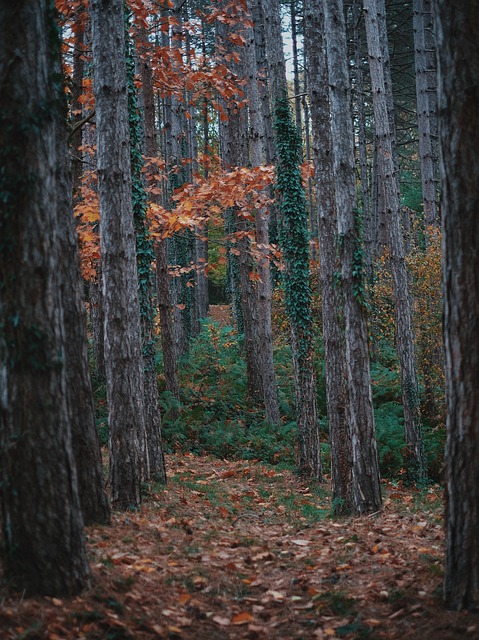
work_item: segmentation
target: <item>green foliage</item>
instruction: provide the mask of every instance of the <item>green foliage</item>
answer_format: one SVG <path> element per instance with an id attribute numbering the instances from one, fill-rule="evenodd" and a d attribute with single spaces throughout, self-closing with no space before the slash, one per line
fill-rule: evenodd
<path id="1" fill-rule="evenodd" d="M 305 358 L 309 351 L 312 327 L 311 306 L 311 293 L 309 259 L 309 237 L 306 198 L 303 186 L 300 167 L 301 161 L 301 142 L 296 125 L 293 120 L 287 96 L 276 99 L 274 126 L 278 157 L 278 162 L 276 171 L 277 187 L 279 195 L 279 242 L 282 249 L 285 268 L 283 275 L 283 284 L 285 296 L 285 306 L 291 324 L 298 333 L 299 358 Z"/>
<path id="2" fill-rule="evenodd" d="M 294 398 L 294 392 L 290 387 L 290 381 L 283 381 L 283 409 L 289 410 L 285 422 L 274 429 L 265 422 L 262 409 L 251 404 L 248 399 L 246 365 L 241 353 L 237 334 L 232 327 L 220 327 L 216 322 L 206 321 L 198 337 L 192 341 L 189 356 L 181 361 L 180 371 L 182 394 L 180 415 L 172 420 L 170 409 L 174 403 L 170 395 L 164 390 L 160 400 L 167 411 L 163 421 L 163 436 L 165 449 L 209 453 L 216 456 L 237 459 L 259 459 L 266 462 L 294 464 L 297 430 L 291 414 L 291 408 L 285 400 L 286 393 Z"/>
<path id="3" fill-rule="evenodd" d="M 400 475 L 403 468 L 404 462 L 403 456 L 405 445 L 405 441 L 403 421 L 403 409 L 400 403 L 392 401 L 381 404 L 375 410 L 376 436 L 381 471 L 384 475 L 396 477 Z"/>

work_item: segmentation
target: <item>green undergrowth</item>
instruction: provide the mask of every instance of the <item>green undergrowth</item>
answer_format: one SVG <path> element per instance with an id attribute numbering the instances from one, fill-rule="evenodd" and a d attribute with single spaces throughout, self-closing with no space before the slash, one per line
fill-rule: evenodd
<path id="1" fill-rule="evenodd" d="M 288 345 L 282 340 L 275 345 L 275 363 L 282 423 L 274 427 L 264 421 L 263 409 L 248 398 L 245 363 L 242 344 L 233 327 L 222 327 L 212 321 L 206 321 L 201 333 L 192 343 L 188 357 L 183 359 L 180 366 L 182 396 L 180 406 L 163 390 L 161 397 L 164 413 L 163 426 L 166 451 L 187 451 L 230 459 L 255 459 L 273 464 L 284 463 L 294 467 L 297 439 L 297 433 L 294 412 L 294 391 L 291 353 Z M 381 473 L 385 477 L 403 477 L 405 442 L 399 373 L 393 358 L 385 357 L 382 362 L 373 362 L 372 371 L 376 426 Z M 322 440 L 324 469 L 328 470 L 329 460 L 323 349 L 320 339 L 315 339 L 315 365 L 318 390 L 317 395 Z M 438 480 L 442 458 L 443 437 L 440 431 L 432 429 L 426 424 L 424 428 L 425 445 L 432 477 Z"/>
<path id="2" fill-rule="evenodd" d="M 294 389 L 291 351 L 283 336 L 277 337 L 274 354 L 281 416 L 281 424 L 273 426 L 264 421 L 264 409 L 248 397 L 244 349 L 241 338 L 231 326 L 222 326 L 209 319 L 203 325 L 201 333 L 191 342 L 189 354 L 181 360 L 179 369 L 181 393 L 180 403 L 165 390 L 160 361 L 159 370 L 164 446 L 167 453 L 188 452 L 233 460 L 256 460 L 275 465 L 281 464 L 294 468 L 296 461 L 297 433 L 294 410 Z M 399 372 L 392 353 L 384 352 L 372 365 L 373 394 L 378 450 L 382 477 L 402 479 L 405 475 L 404 455 L 405 449 L 403 415 Z M 322 443 L 324 472 L 329 473 L 329 451 L 323 350 L 320 337 L 316 335 L 314 343 L 318 409 Z M 444 429 L 424 423 L 424 439 L 430 476 L 435 481 L 440 480 L 444 445 Z M 94 381 L 97 410 L 97 421 L 101 443 L 106 446 L 108 440 L 107 411 L 105 387 L 101 381 Z"/>

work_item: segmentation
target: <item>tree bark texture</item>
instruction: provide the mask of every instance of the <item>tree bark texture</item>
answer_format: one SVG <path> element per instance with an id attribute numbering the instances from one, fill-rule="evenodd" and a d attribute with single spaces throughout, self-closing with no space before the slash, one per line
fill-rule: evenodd
<path id="1" fill-rule="evenodd" d="M 264 404 L 266 417 L 270 424 L 278 424 L 280 419 L 276 379 L 274 367 L 272 326 L 271 319 L 271 289 L 270 262 L 268 258 L 269 234 L 269 216 L 266 208 L 255 209 L 255 238 L 259 256 L 255 265 L 259 278 L 253 286 L 257 311 L 257 321 L 253 327 L 255 344 L 255 356 L 259 362 L 258 367 L 260 372 L 261 382 L 262 400 Z M 244 35 L 246 41 L 244 49 L 245 94 L 248 100 L 248 124 L 249 166 L 258 167 L 262 165 L 264 156 L 263 149 L 265 134 L 258 83 L 258 69 L 256 58 L 254 33 L 252 28 L 246 28 Z"/>
<path id="2" fill-rule="evenodd" d="M 60 265 L 62 277 L 61 287 L 65 333 L 65 357 L 68 399 L 71 424 L 73 448 L 78 476 L 78 485 L 84 522 L 86 525 L 94 523 L 110 523 L 110 509 L 104 489 L 101 456 L 90 375 L 86 326 L 86 311 L 83 293 L 83 282 L 81 274 L 78 241 L 73 214 L 72 187 L 67 150 L 66 129 L 60 125 L 57 137 L 57 163 L 58 233 Z"/>
<path id="3" fill-rule="evenodd" d="M 140 490 L 146 445 L 143 397 L 143 366 L 141 342 L 135 238 L 132 208 L 132 193 L 125 54 L 124 21 L 124 6 L 122 0 L 93 0 L 90 5 L 92 29 L 94 88 L 96 106 L 98 181 L 100 209 L 100 238 L 102 261 L 102 291 L 103 295 L 105 362 L 109 416 L 110 458 L 110 477 L 112 506 L 119 510 L 140 505 Z"/>
<path id="4" fill-rule="evenodd" d="M 306 0 L 304 7 L 305 44 L 307 59 L 308 86 L 310 98 L 316 190 L 316 211 L 318 220 L 320 272 L 321 284 L 324 356 L 326 379 L 326 397 L 330 442 L 333 506 L 336 513 L 348 513 L 353 508 L 351 490 L 352 486 L 350 441 L 348 435 L 348 392 L 346 368 L 343 301 L 340 288 L 336 282 L 336 274 L 339 270 L 337 215 L 335 196 L 335 191 L 326 52 L 324 48 L 324 18 L 321 0 Z"/>
<path id="5" fill-rule="evenodd" d="M 439 126 L 440 130 L 443 237 L 443 263 L 445 303 L 444 318 L 446 363 L 447 430 L 446 455 L 446 548 L 445 597 L 447 605 L 454 609 L 477 608 L 479 601 L 479 452 L 479 406 L 477 390 L 479 375 L 479 54 L 477 35 L 479 19 L 479 2 L 438 0 L 437 9 Z"/>
<path id="6" fill-rule="evenodd" d="M 341 276 L 344 300 L 346 352 L 346 367 L 349 390 L 349 417 L 348 434 L 351 444 L 352 468 L 352 483 L 351 492 L 354 511 L 359 514 L 378 510 L 381 505 L 380 485 L 372 399 L 367 324 L 364 305 L 361 298 L 363 283 L 357 271 L 357 253 L 360 249 L 358 227 L 353 128 L 350 101 L 350 82 L 348 70 L 345 20 L 342 0 L 323 0 L 328 71 L 329 78 L 334 168 L 336 183 L 336 200 L 341 266 Z"/>
<path id="7" fill-rule="evenodd" d="M 155 242 L 156 270 L 156 287 L 158 304 L 160 316 L 160 334 L 163 357 L 163 365 L 166 387 L 177 401 L 180 397 L 178 374 L 178 360 L 175 346 L 173 320 L 170 291 L 170 282 L 171 278 L 168 271 L 168 246 L 166 238 Z M 155 158 L 158 154 L 158 134 L 156 125 L 155 106 L 155 99 L 151 66 L 148 54 L 148 38 L 146 30 L 142 30 L 139 35 L 139 52 L 140 56 L 139 63 L 139 68 L 142 85 L 141 93 L 143 108 L 144 142 L 145 156 Z M 157 195 L 152 194 L 152 201 L 158 199 Z"/>
<path id="8" fill-rule="evenodd" d="M 289 108 L 284 53 L 282 44 L 281 23 L 278 3 L 274 0 L 261 0 L 264 24 L 266 55 L 268 66 L 268 79 L 273 106 L 276 153 L 276 174 L 279 199 L 278 213 L 279 241 L 283 252 L 284 270 L 282 279 L 285 291 L 285 305 L 291 329 L 291 341 L 294 369 L 296 408 L 296 418 L 298 430 L 298 467 L 300 474 L 322 480 L 320 441 L 313 360 L 310 277 L 309 266 L 309 234 L 307 223 L 306 201 L 299 167 L 301 160 L 301 141 Z"/>
<path id="9" fill-rule="evenodd" d="M 90 584 L 90 575 L 83 533 L 83 525 L 71 436 L 65 349 L 65 333 L 61 287 L 63 271 L 59 253 L 58 227 L 64 204 L 72 195 L 60 192 L 68 186 L 64 180 L 58 182 L 57 163 L 65 163 L 67 155 L 65 135 L 58 141 L 59 122 L 66 127 L 63 99 L 63 85 L 58 80 L 60 57 L 53 4 L 44 0 L 37 2 L 3 3 L 0 9 L 0 159 L 2 168 L 0 204 L 0 519 L 2 531 L 4 577 L 17 589 L 29 595 L 74 595 Z"/>
<path id="10" fill-rule="evenodd" d="M 244 338 L 245 357 L 247 370 L 248 392 L 255 402 L 261 402 L 263 398 L 263 384 L 260 359 L 258 358 L 257 329 L 259 324 L 257 299 L 255 288 L 250 276 L 253 271 L 253 261 L 251 253 L 251 243 L 250 236 L 254 234 L 254 229 L 251 222 L 240 215 L 233 207 L 228 213 L 226 222 L 231 233 L 239 232 L 239 236 L 234 244 L 239 253 L 238 259 L 229 252 L 230 272 L 233 277 L 231 283 L 232 287 L 238 286 L 238 298 Z M 228 121 L 225 128 L 223 137 L 225 144 L 223 160 L 226 168 L 236 168 L 248 165 L 249 159 L 248 116 L 247 109 L 238 109 L 230 108 L 228 112 Z M 240 61 L 230 63 L 231 70 L 240 78 L 245 78 L 245 55 L 243 51 Z M 234 46 L 228 36 L 231 34 L 231 27 L 226 28 L 221 26 L 218 31 L 227 52 Z"/>
<path id="11" fill-rule="evenodd" d="M 353 5 L 353 28 L 352 28 L 354 51 L 355 97 L 357 116 L 357 144 L 362 206 L 365 259 L 365 276 L 369 284 L 373 281 L 373 231 L 370 201 L 370 192 L 367 150 L 364 75 L 362 66 L 363 58 L 361 36 L 362 12 L 362 0 L 354 0 Z"/>
<path id="12" fill-rule="evenodd" d="M 138 91 L 135 85 L 135 57 L 133 51 L 133 44 L 129 36 L 129 18 L 125 15 L 125 33 L 127 57 L 127 77 L 131 159 L 133 212 L 136 240 L 136 247 L 143 364 L 145 423 L 147 450 L 144 479 L 148 481 L 152 476 L 161 483 L 166 483 L 166 465 L 162 447 L 161 426 L 156 359 L 157 351 L 155 328 L 156 303 L 153 263 L 155 258 L 152 239 L 149 232 L 146 216 L 147 202 L 143 172 L 144 167 L 142 143 L 143 139 L 142 119 L 138 107 Z"/>
<path id="13" fill-rule="evenodd" d="M 391 122 L 388 113 L 388 103 L 385 86 L 379 32 L 379 21 L 376 0 L 364 0 L 365 20 L 368 47 L 378 162 L 379 187 L 383 192 L 383 200 L 388 232 L 396 322 L 396 348 L 400 366 L 405 434 L 407 448 L 405 456 L 408 475 L 411 480 L 424 480 L 427 475 L 427 464 L 424 451 L 421 427 L 420 405 L 415 346 L 415 340 L 412 323 L 412 308 L 409 290 L 409 279 L 407 271 L 401 222 L 401 216 L 396 167 L 394 161 L 393 137 L 391 135 Z"/>
<path id="14" fill-rule="evenodd" d="M 435 163 L 433 152 L 433 146 L 431 126 L 436 113 L 431 113 L 430 106 L 434 96 L 430 96 L 429 78 L 436 68 L 430 69 L 429 65 L 432 60 L 428 54 L 428 44 L 430 44 L 432 27 L 431 22 L 432 0 L 413 0 L 413 21 L 416 89 L 419 145 L 419 152 L 421 167 L 421 173 L 423 200 L 424 218 L 426 225 L 437 225 L 438 221 L 437 210 L 437 197 Z"/>

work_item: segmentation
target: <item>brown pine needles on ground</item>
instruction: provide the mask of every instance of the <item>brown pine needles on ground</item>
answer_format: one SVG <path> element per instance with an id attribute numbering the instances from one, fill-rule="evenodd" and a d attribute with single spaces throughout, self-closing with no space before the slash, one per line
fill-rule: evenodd
<path id="1" fill-rule="evenodd" d="M 442 505 L 439 486 L 420 492 L 384 483 L 384 508 L 378 513 L 365 518 L 336 520 L 331 517 L 327 485 L 307 486 L 289 471 L 253 462 L 229 462 L 188 454 L 168 456 L 169 483 L 166 488 L 151 486 L 140 511 L 114 515 L 112 527 L 90 527 L 87 532 L 94 582 L 91 590 L 73 599 L 43 598 L 24 599 L 21 594 L 0 592 L 0 637 L 4 640 L 146 640 L 175 638 L 189 640 L 252 639 L 421 639 L 448 640 L 479 637 L 479 619 L 476 614 L 444 611 L 441 598 L 443 547 Z"/>

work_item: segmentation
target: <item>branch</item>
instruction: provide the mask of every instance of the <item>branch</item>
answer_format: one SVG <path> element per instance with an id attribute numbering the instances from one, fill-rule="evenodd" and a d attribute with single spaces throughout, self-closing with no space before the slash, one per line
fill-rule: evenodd
<path id="1" fill-rule="evenodd" d="M 93 111 L 88 115 L 75 123 L 72 127 L 69 136 L 69 141 L 72 139 L 76 132 L 80 129 L 95 116 L 95 110 L 91 110 Z"/>

